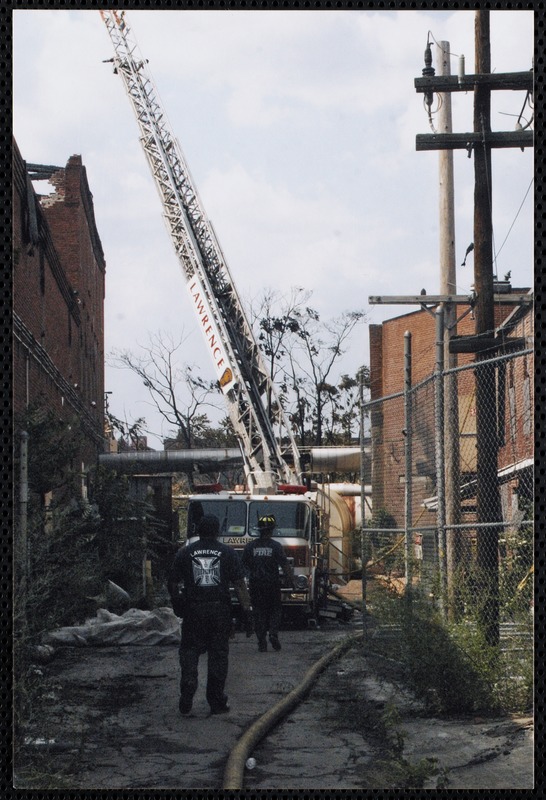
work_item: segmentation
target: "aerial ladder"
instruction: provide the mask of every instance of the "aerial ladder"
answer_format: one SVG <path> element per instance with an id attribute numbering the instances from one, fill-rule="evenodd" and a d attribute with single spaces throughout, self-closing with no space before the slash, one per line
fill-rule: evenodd
<path id="1" fill-rule="evenodd" d="M 317 502 L 319 493 L 303 485 L 298 448 L 231 277 L 225 257 L 201 202 L 180 147 L 170 128 L 156 89 L 123 11 L 100 11 L 101 15 L 113 44 L 115 56 L 108 60 L 122 79 L 140 130 L 140 139 L 162 202 L 165 220 L 177 255 L 186 278 L 190 299 L 214 363 L 219 385 L 227 403 L 228 413 L 241 450 L 247 485 L 245 492 L 197 493 L 189 497 L 187 538 L 194 537 L 201 514 L 215 514 L 220 522 L 220 538 L 240 551 L 258 532 L 257 521 L 261 514 L 273 514 L 278 522 L 273 536 L 281 542 L 294 568 L 295 586 L 282 587 L 283 606 L 292 612 L 303 613 L 311 623 L 321 616 L 339 616 L 347 613 L 347 605 L 327 599 L 329 576 L 324 544 L 330 513 L 325 511 L 324 501 Z"/>
<path id="2" fill-rule="evenodd" d="M 226 399 L 229 417 L 241 449 L 248 490 L 257 493 L 270 492 L 282 484 L 302 484 L 299 453 L 292 431 L 260 352 L 212 225 L 205 212 L 181 149 L 169 126 L 167 116 L 161 105 L 156 88 L 131 31 L 124 11 L 101 11 L 101 15 L 110 36 L 116 54 L 111 60 L 115 71 L 122 79 L 140 130 L 140 139 L 162 202 L 165 220 L 177 255 L 186 278 L 190 299 L 213 360 L 220 388 Z"/>

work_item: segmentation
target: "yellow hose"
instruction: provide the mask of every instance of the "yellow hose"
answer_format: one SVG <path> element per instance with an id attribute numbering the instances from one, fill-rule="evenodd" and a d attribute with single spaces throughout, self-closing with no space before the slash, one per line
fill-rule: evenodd
<path id="1" fill-rule="evenodd" d="M 301 683 L 287 695 L 273 706 L 246 730 L 231 751 L 225 768 L 223 782 L 223 789 L 235 790 L 243 788 L 243 779 L 245 763 L 252 749 L 275 725 L 278 721 L 284 717 L 299 703 L 328 664 L 352 646 L 355 641 L 362 636 L 362 631 L 349 637 L 337 645 L 310 668 L 306 673 Z"/>

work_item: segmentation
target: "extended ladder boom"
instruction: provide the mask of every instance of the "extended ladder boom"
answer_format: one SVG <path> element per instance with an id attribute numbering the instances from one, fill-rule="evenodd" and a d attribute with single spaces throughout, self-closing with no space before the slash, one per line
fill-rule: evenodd
<path id="1" fill-rule="evenodd" d="M 249 490 L 271 490 L 279 482 L 296 483 L 301 481 L 298 449 L 240 301 L 219 243 L 203 208 L 178 142 L 169 128 L 167 117 L 160 104 L 157 92 L 122 11 L 100 11 L 114 46 L 114 72 L 121 75 L 140 129 L 142 144 L 163 205 L 164 214 L 174 247 L 188 282 L 191 300 L 214 361 L 220 386 L 226 398 L 230 418 L 241 447 Z"/>

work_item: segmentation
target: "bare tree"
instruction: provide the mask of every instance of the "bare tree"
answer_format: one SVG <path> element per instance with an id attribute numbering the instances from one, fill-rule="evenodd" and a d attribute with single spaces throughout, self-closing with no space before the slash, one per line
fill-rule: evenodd
<path id="1" fill-rule="evenodd" d="M 141 450 L 146 449 L 145 444 L 146 440 L 144 435 L 146 422 L 145 418 L 141 417 L 135 420 L 131 424 L 127 419 L 121 420 L 116 417 L 106 408 L 105 414 L 108 425 L 111 431 L 117 431 L 121 434 L 120 445 L 120 450 Z"/>
<path id="2" fill-rule="evenodd" d="M 360 422 L 360 382 L 362 377 L 364 389 L 369 389 L 369 367 L 361 366 L 354 377 L 347 374 L 342 374 L 340 379 L 331 398 L 327 427 L 326 440 L 336 444 L 340 438 L 343 443 L 350 444 L 353 440 L 353 426 L 358 430 Z"/>
<path id="3" fill-rule="evenodd" d="M 173 427 L 182 446 L 189 448 L 193 447 L 194 428 L 200 429 L 203 423 L 203 409 L 207 407 L 217 409 L 222 405 L 211 399 L 219 395 L 216 381 L 202 379 L 193 366 L 180 362 L 178 358 L 180 349 L 186 337 L 182 335 L 176 340 L 169 334 L 158 332 L 149 335 L 148 343 L 141 346 L 141 354 L 136 354 L 129 350 L 114 349 L 109 356 L 109 363 L 114 367 L 130 370 L 139 376 L 148 391 L 154 406 L 164 419 Z"/>
<path id="4" fill-rule="evenodd" d="M 346 350 L 349 338 L 355 328 L 364 318 L 364 311 L 347 312 L 329 322 L 322 322 L 318 313 L 307 304 L 312 292 L 294 287 L 288 297 L 268 289 L 253 315 L 254 326 L 259 331 L 258 340 L 264 354 L 268 360 L 270 373 L 279 388 L 280 399 L 288 412 L 301 447 L 306 445 L 311 434 L 314 444 L 323 444 L 325 440 L 332 441 L 334 437 L 334 430 L 343 424 L 338 414 L 340 394 L 348 391 L 347 381 L 337 386 L 336 369 L 340 358 Z M 325 430 L 327 408 L 329 412 L 329 424 Z"/>
<path id="5" fill-rule="evenodd" d="M 324 445 L 325 436 L 324 427 L 327 407 L 334 405 L 337 401 L 338 390 L 333 380 L 337 363 L 345 351 L 348 340 L 356 325 L 364 319 L 364 312 L 358 311 L 346 312 L 329 322 L 321 323 L 318 312 L 308 307 L 304 318 L 296 335 L 295 344 L 290 354 L 292 380 L 294 385 L 294 379 L 298 372 L 303 376 L 303 384 L 307 389 L 308 402 L 314 434 L 314 445 Z"/>
<path id="6" fill-rule="evenodd" d="M 322 322 L 317 311 L 307 305 L 312 292 L 294 287 L 288 296 L 267 289 L 261 301 L 250 314 L 271 375 L 278 388 L 279 399 L 287 412 L 300 445 L 335 443 L 347 433 L 350 439 L 356 381 L 337 372 L 338 364 L 348 345 L 349 339 L 355 328 L 364 318 L 363 311 L 349 311 L 327 322 Z M 129 350 L 113 350 L 109 357 L 110 365 L 130 370 L 139 376 L 149 393 L 153 405 L 173 429 L 176 446 L 190 448 L 224 435 L 219 429 L 212 429 L 204 409 L 208 408 L 221 409 L 223 404 L 216 381 L 203 379 L 194 366 L 182 363 L 179 358 L 185 336 L 175 339 L 170 335 L 159 332 L 149 335 L 148 342 L 138 355 Z M 141 431 L 145 420 L 140 419 L 137 426 Z"/>
<path id="7" fill-rule="evenodd" d="M 266 289 L 255 310 L 251 309 L 252 326 L 258 330 L 258 341 L 261 349 L 267 360 L 271 380 L 275 381 L 277 371 L 287 356 L 292 334 L 298 333 L 301 323 L 301 316 L 305 309 L 305 305 L 310 298 L 312 293 L 308 290 L 298 287 L 293 287 L 288 296 L 284 296 L 278 291 Z"/>

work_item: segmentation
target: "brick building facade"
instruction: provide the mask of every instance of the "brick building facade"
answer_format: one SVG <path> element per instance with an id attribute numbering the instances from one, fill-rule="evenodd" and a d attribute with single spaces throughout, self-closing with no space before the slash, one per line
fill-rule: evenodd
<path id="1" fill-rule="evenodd" d="M 524 499 L 529 504 L 533 502 L 534 494 L 534 379 L 534 353 L 529 353 L 519 358 L 508 361 L 500 366 L 498 371 L 499 395 L 501 401 L 498 405 L 498 469 L 502 510 L 504 519 L 512 519 Z M 534 345 L 534 312 L 532 307 L 522 307 L 514 310 L 503 323 L 503 329 L 509 332 L 510 338 L 520 342 L 521 349 L 532 349 Z"/>
<path id="2" fill-rule="evenodd" d="M 104 448 L 104 323 L 105 260 L 94 217 L 93 202 L 81 156 L 71 156 L 64 168 L 27 164 L 14 141 L 13 146 L 13 407 L 15 418 L 30 406 L 39 404 L 69 424 L 73 418 L 79 419 L 84 435 L 80 456 L 83 480 Z M 40 196 L 34 189 L 33 180 L 48 180 L 54 188 L 53 194 Z"/>
<path id="3" fill-rule="evenodd" d="M 412 524 L 428 525 L 425 500 L 434 496 L 436 488 L 434 397 L 434 384 L 426 380 L 434 374 L 436 353 L 435 315 L 424 309 L 396 317 L 369 327 L 371 401 L 402 394 L 404 387 L 404 344 L 406 331 L 411 334 L 412 387 L 424 382 L 424 388 L 414 399 L 412 414 Z M 512 495 L 524 479 L 526 495 L 533 452 L 532 395 L 532 354 L 499 365 L 497 369 L 497 409 L 492 409 L 491 424 L 497 426 L 499 450 L 498 454 L 499 480 L 505 518 L 510 518 L 513 508 Z M 404 527 L 406 494 L 405 463 L 405 413 L 403 396 L 396 396 L 388 400 L 371 404 L 372 473 L 372 501 L 374 510 L 384 509 L 393 517 L 398 527 Z M 470 369 L 457 374 L 458 419 L 461 483 L 474 480 L 476 468 L 476 420 L 474 371 Z M 531 348 L 533 339 L 533 307 L 496 304 L 495 319 L 498 332 L 503 331 L 518 342 L 518 349 Z M 469 336 L 475 334 L 475 321 L 470 314 L 463 316 L 468 307 L 458 306 L 456 314 L 458 319 L 457 336 Z M 458 354 L 458 367 L 469 364 L 475 360 L 474 354 Z M 492 357 L 505 351 L 501 348 L 493 353 Z M 514 289 L 520 295 L 528 290 Z"/>

